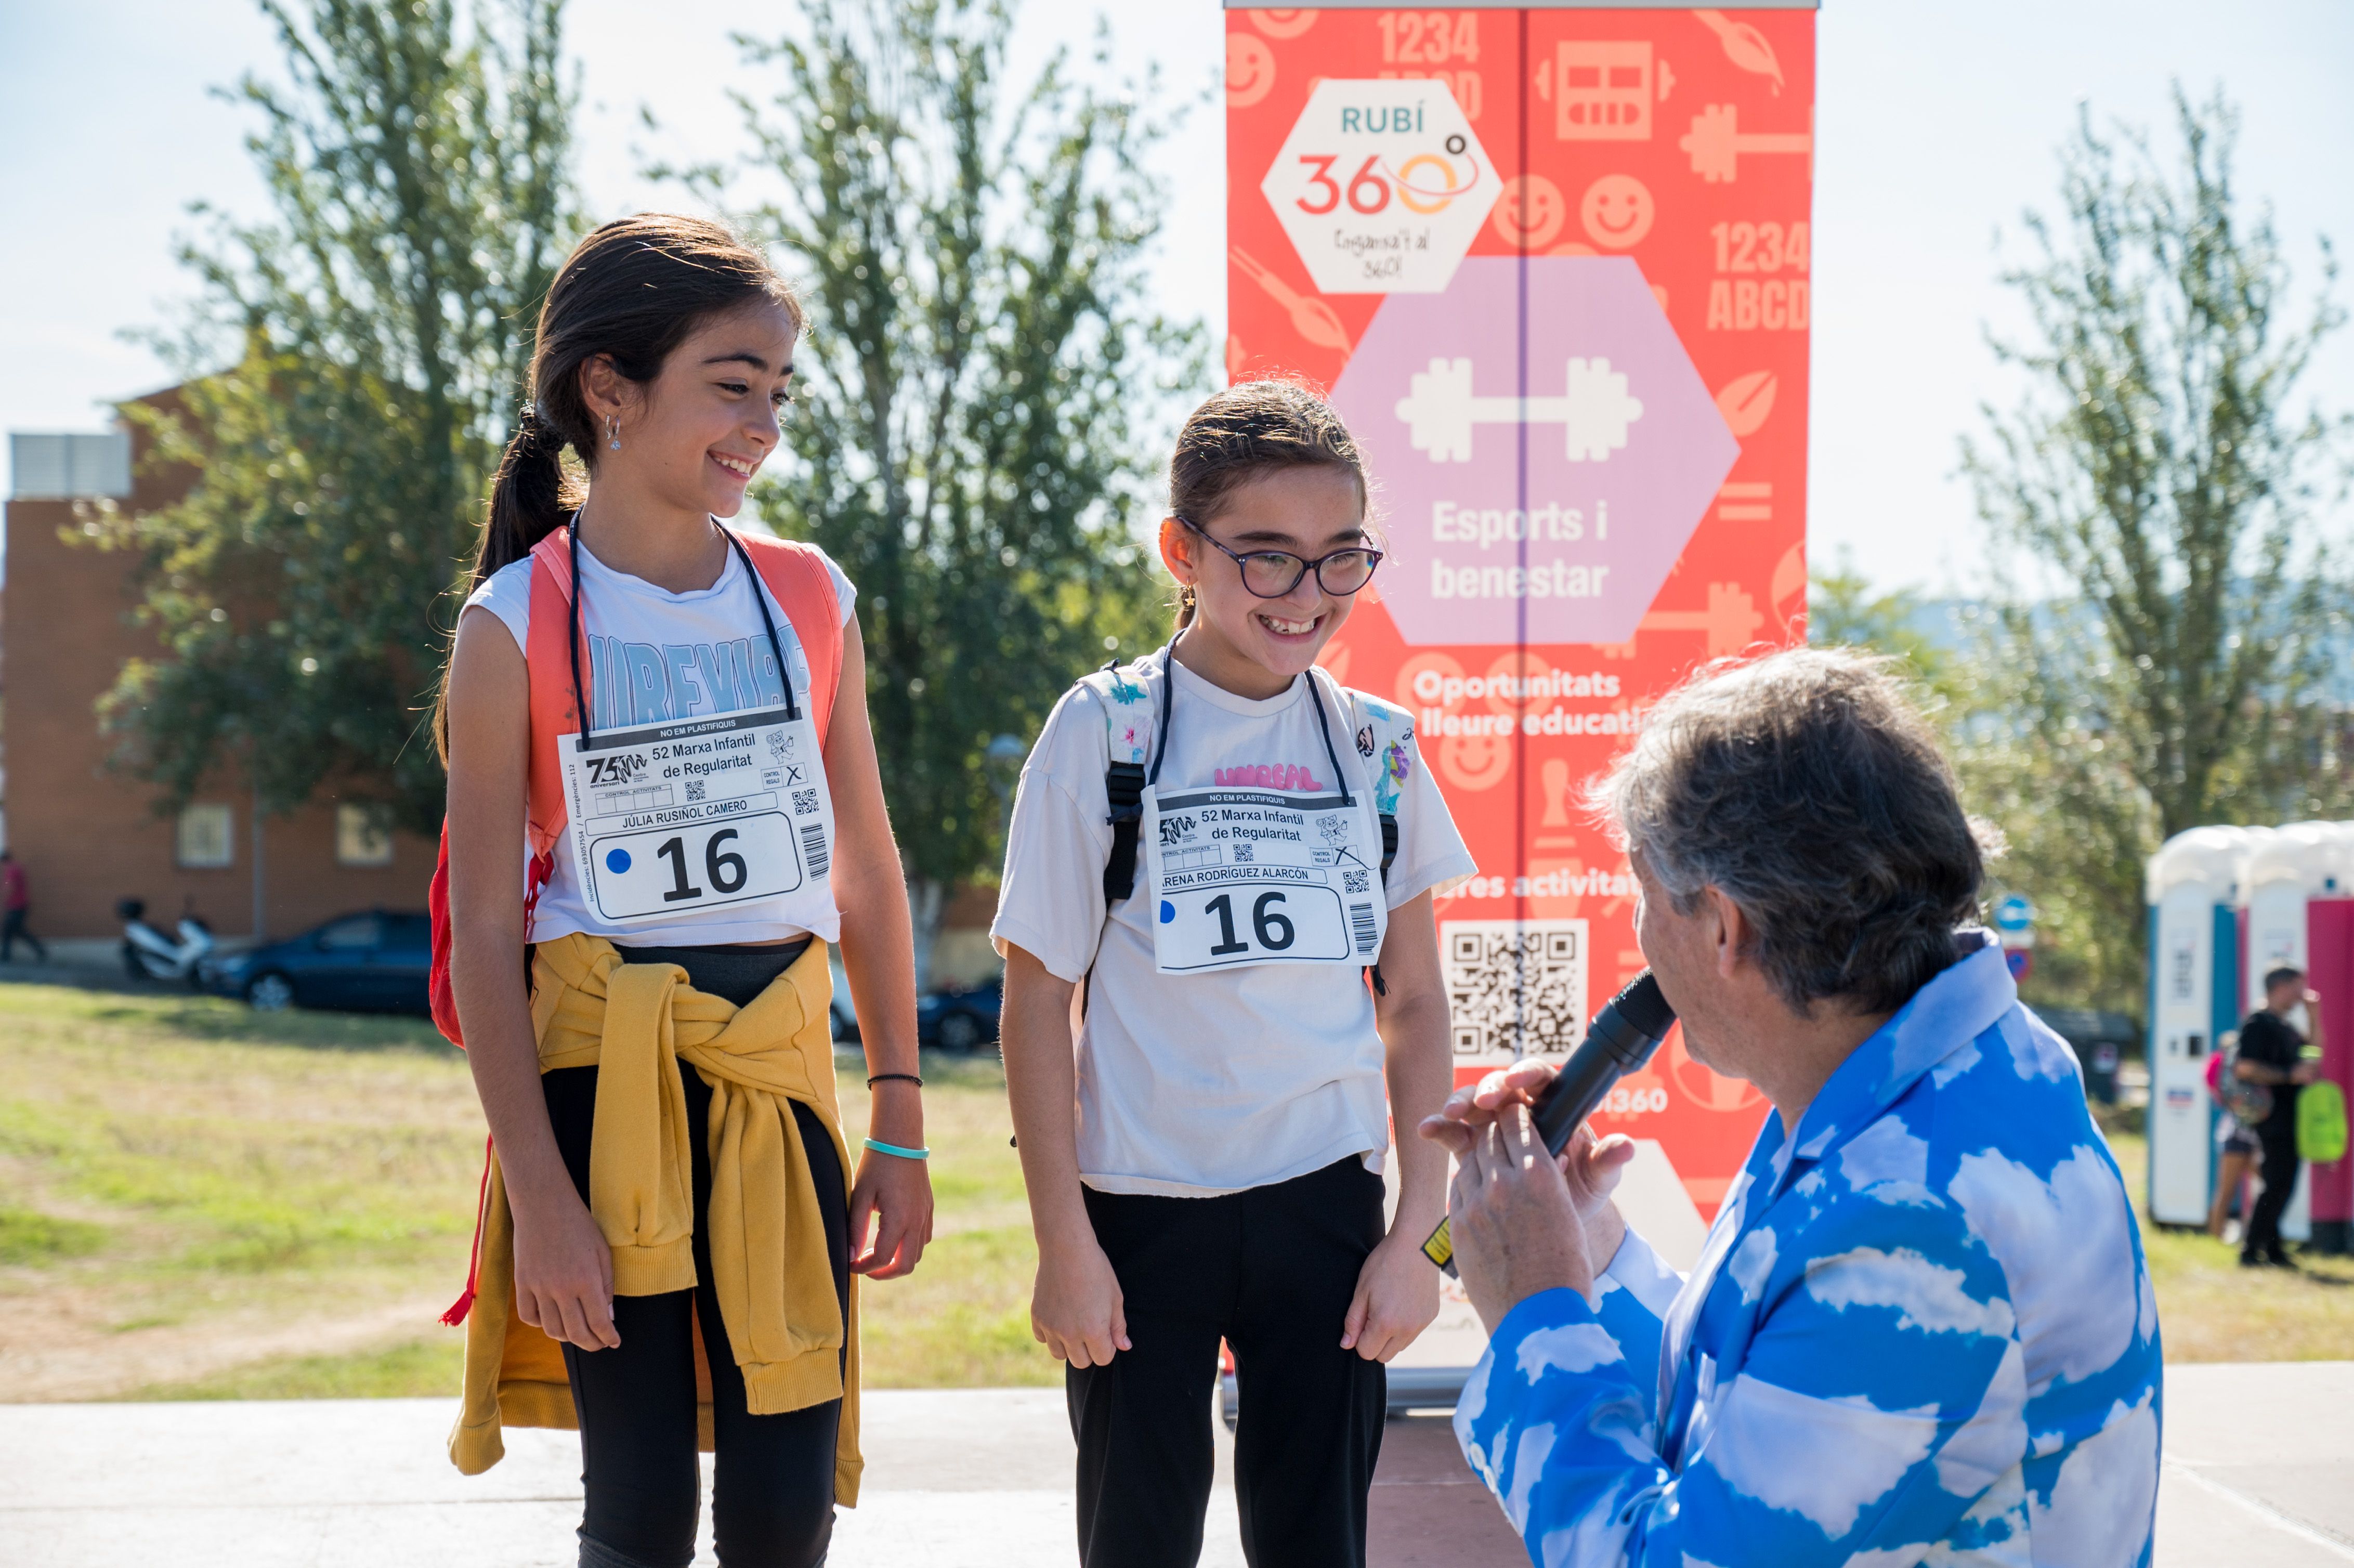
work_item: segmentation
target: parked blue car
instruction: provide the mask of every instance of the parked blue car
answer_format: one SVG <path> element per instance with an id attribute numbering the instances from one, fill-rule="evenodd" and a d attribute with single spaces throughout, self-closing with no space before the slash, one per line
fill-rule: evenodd
<path id="1" fill-rule="evenodd" d="M 963 1052 L 977 1050 L 996 1041 L 1002 1001 L 1002 982 L 993 979 L 968 990 L 940 990 L 919 998 L 917 1016 L 918 1042 L 922 1047 Z M 856 1044 L 862 1038 L 843 972 L 836 966 L 832 1007 L 832 1035 L 837 1044 Z"/>
<path id="2" fill-rule="evenodd" d="M 970 1052 L 997 1042 L 1002 1002 L 1002 981 L 991 980 L 969 990 L 938 991 L 918 999 L 918 1044 L 949 1051 Z"/>
<path id="3" fill-rule="evenodd" d="M 431 925 L 426 913 L 376 910 L 343 916 L 294 938 L 230 956 L 210 966 L 210 989 L 242 998 L 260 1011 L 276 1011 L 290 1007 L 428 1014 Z"/>

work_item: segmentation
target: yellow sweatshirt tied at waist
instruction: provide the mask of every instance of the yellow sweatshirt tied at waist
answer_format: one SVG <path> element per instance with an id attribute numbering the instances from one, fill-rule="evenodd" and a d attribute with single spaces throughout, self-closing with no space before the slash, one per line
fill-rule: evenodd
<path id="1" fill-rule="evenodd" d="M 852 1277 L 847 1323 L 836 1294 L 818 1198 L 790 1100 L 811 1106 L 833 1140 L 845 1185 L 854 1168 L 841 1132 L 833 1080 L 827 945 L 817 940 L 760 996 L 742 1008 L 692 988 L 675 964 L 625 964 L 610 942 L 578 933 L 537 945 L 532 967 L 533 1016 L 540 1069 L 598 1066 L 588 1204 L 611 1250 L 617 1296 L 655 1295 L 699 1286 L 715 1290 L 753 1414 L 775 1414 L 843 1399 L 836 1466 L 836 1501 L 854 1507 L 859 1480 L 857 1279 Z M 514 1307 L 514 1225 L 494 1150 L 483 1182 L 461 1410 L 449 1446 L 462 1473 L 481 1473 L 503 1457 L 502 1425 L 578 1428 L 559 1342 L 521 1319 Z M 707 1128 L 712 1188 L 707 1216 L 713 1280 L 698 1282 L 693 1253 L 692 1144 L 687 1107 L 673 1059 L 695 1067 L 712 1089 Z M 703 1448 L 711 1448 L 710 1394 L 699 1330 L 696 1341 Z"/>

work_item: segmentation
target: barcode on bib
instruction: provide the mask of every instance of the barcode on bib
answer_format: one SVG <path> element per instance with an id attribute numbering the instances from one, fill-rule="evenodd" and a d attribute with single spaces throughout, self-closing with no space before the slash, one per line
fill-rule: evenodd
<path id="1" fill-rule="evenodd" d="M 1373 906 L 1369 904 L 1351 904 L 1349 909 L 1356 952 L 1363 957 L 1374 953 L 1377 931 Z"/>
<path id="2" fill-rule="evenodd" d="M 800 827 L 804 859 L 811 877 L 823 877 L 828 874 L 830 863 L 826 837 L 821 824 L 810 823 Z"/>

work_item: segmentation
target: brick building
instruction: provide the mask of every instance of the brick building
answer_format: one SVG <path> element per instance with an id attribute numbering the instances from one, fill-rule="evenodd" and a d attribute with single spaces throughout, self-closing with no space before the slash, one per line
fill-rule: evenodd
<path id="1" fill-rule="evenodd" d="M 12 435 L 14 484 L 5 509 L 5 592 L 0 592 L 0 664 L 6 684 L 0 714 L 5 842 L 27 870 L 34 902 L 32 927 L 49 941 L 120 938 L 116 901 L 137 896 L 164 923 L 193 908 L 222 936 L 285 937 L 343 912 L 369 908 L 423 909 L 436 846 L 412 835 L 379 832 L 359 804 L 323 798 L 290 815 L 259 819 L 241 779 L 217 778 L 176 817 L 158 815 L 147 786 L 110 770 L 94 706 L 132 656 L 156 652 L 155 641 L 133 620 L 133 557 L 77 543 L 76 501 L 112 498 L 137 510 L 159 508 L 184 494 L 195 475 L 143 471 L 146 435 L 134 429 L 101 435 Z M 168 407 L 168 391 L 143 401 Z"/>

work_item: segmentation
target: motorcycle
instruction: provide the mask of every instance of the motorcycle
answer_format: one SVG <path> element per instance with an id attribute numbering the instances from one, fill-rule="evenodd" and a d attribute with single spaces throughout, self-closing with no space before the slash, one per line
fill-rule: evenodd
<path id="1" fill-rule="evenodd" d="M 202 988 L 204 961 L 214 952 L 216 942 L 209 926 L 192 911 L 184 913 L 178 921 L 176 942 L 144 919 L 144 901 L 133 898 L 119 901 L 116 912 L 125 924 L 122 952 L 127 973 L 134 980 L 185 980 L 193 988 Z"/>

